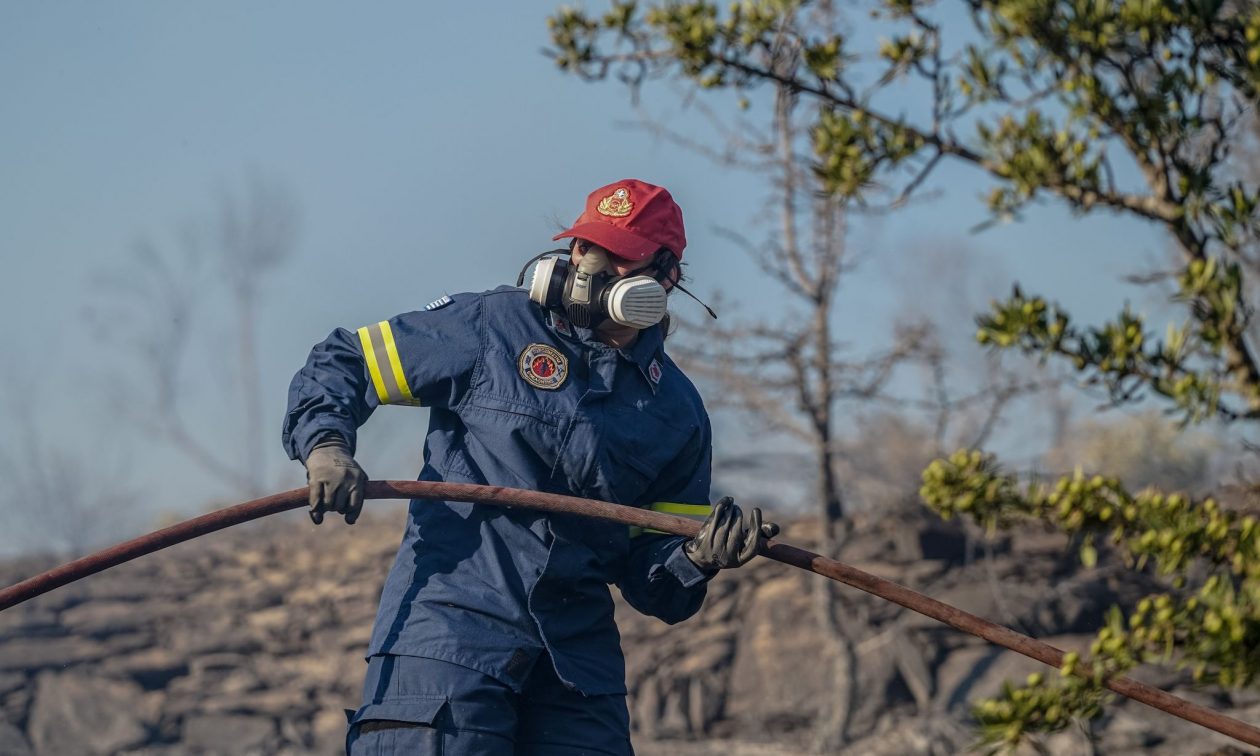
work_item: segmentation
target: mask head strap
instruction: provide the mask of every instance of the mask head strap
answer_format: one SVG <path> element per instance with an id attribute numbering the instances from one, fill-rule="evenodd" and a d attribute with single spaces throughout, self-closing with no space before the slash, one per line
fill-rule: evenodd
<path id="1" fill-rule="evenodd" d="M 678 289 L 701 305 L 713 319 L 717 319 L 717 316 L 714 310 L 704 302 L 700 300 L 693 294 L 679 283 L 675 283 L 673 287 Z"/>
<path id="2" fill-rule="evenodd" d="M 717 314 L 713 309 L 697 297 L 681 284 L 682 272 L 680 263 L 675 255 L 668 248 L 662 247 L 656 254 L 651 264 L 639 270 L 645 270 L 653 265 L 657 267 L 659 274 L 656 278 L 660 282 L 662 277 L 671 281 L 673 288 L 676 288 L 701 305 L 713 319 L 717 319 Z M 676 270 L 677 279 L 672 278 Z"/>

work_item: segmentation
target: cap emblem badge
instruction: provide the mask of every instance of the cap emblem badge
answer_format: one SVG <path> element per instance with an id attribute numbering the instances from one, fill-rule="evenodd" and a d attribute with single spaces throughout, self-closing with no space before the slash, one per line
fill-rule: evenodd
<path id="1" fill-rule="evenodd" d="M 526 347 L 521 353 L 518 359 L 518 369 L 522 378 L 535 387 L 546 390 L 556 390 L 564 383 L 568 376 L 567 358 L 558 350 L 545 344 L 533 343 Z"/>
<path id="2" fill-rule="evenodd" d="M 629 215 L 632 211 L 634 206 L 629 197 L 629 190 L 621 186 L 610 195 L 602 198 L 597 207 L 597 211 L 602 215 L 619 218 Z"/>

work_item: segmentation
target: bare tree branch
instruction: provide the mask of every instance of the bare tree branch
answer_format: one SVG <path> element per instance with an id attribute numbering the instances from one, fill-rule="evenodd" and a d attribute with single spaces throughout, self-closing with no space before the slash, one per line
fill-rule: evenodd
<path id="1" fill-rule="evenodd" d="M 266 487 L 266 431 L 262 382 L 258 362 L 258 314 L 262 286 L 294 254 L 298 222 L 296 203 L 288 191 L 253 174 L 240 194 L 221 190 L 211 219 L 180 225 L 174 244 L 163 248 L 149 237 L 136 242 L 131 265 L 97 276 L 103 299 L 88 310 L 89 319 L 104 339 L 115 341 L 134 354 L 142 381 L 129 374 L 118 378 L 113 394 L 116 409 L 133 425 L 170 443 L 193 464 L 248 496 L 260 495 Z M 187 374 L 187 359 L 197 351 L 195 326 L 204 315 L 217 285 L 225 289 L 232 307 L 229 315 L 235 327 L 236 360 L 224 360 L 233 370 L 238 416 L 236 443 L 215 443 L 204 433 L 190 429 L 185 419 L 186 404 L 196 393 Z M 201 262 L 213 263 L 207 271 Z"/>

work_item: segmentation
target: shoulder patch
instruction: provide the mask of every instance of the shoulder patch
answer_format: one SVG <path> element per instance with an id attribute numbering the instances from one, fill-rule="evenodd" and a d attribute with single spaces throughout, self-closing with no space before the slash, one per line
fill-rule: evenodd
<path id="1" fill-rule="evenodd" d="M 427 311 L 432 311 L 440 309 L 452 303 L 453 299 L 448 295 L 445 295 L 440 298 L 426 305 L 424 309 Z"/>

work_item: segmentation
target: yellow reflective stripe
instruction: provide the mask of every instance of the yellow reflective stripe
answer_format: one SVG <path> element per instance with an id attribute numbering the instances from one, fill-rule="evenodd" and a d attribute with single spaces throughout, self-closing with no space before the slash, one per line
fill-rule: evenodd
<path id="1" fill-rule="evenodd" d="M 389 322 L 383 321 L 379 324 L 390 366 L 398 388 L 402 395 L 405 402 L 414 404 L 418 404 L 410 391 Z"/>
<path id="2" fill-rule="evenodd" d="M 675 503 L 671 502 L 655 502 L 646 508 L 652 511 L 682 516 L 690 519 L 702 521 L 709 516 L 712 510 L 712 505 Z M 645 534 L 666 534 L 665 532 L 650 528 L 643 528 L 636 526 L 631 526 L 629 536 L 633 538 Z"/>
<path id="3" fill-rule="evenodd" d="M 669 502 L 656 502 L 649 507 L 653 511 L 691 517 L 698 517 L 705 518 L 712 512 L 712 505 L 675 503 Z"/>
<path id="4" fill-rule="evenodd" d="M 376 391 L 381 404 L 420 406 L 420 402 L 415 399 L 407 383 L 400 356 L 388 320 L 357 329 L 364 356 Z"/>
<path id="5" fill-rule="evenodd" d="M 388 391 L 379 368 L 369 329 L 365 326 L 358 329 L 358 334 L 367 365 L 376 391 L 381 404 L 389 403 Z"/>

